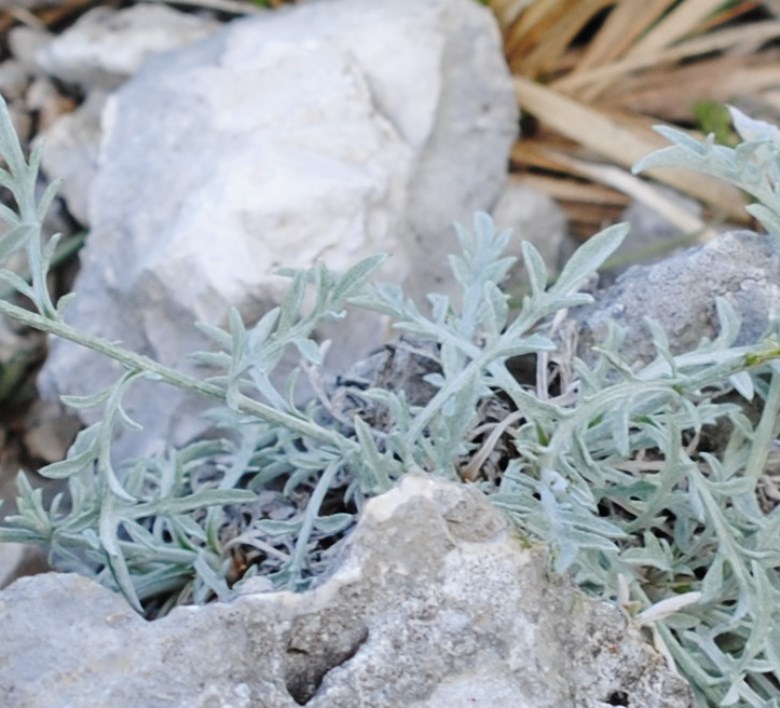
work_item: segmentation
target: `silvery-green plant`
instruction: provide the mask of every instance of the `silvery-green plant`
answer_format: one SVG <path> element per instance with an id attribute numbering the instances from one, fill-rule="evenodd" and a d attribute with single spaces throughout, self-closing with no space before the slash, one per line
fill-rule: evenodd
<path id="1" fill-rule="evenodd" d="M 650 322 L 658 357 L 645 367 L 632 366 L 620 357 L 621 331 L 613 330 L 590 365 L 580 360 L 553 335 L 565 310 L 592 300 L 577 289 L 618 247 L 626 228 L 613 226 L 582 245 L 552 285 L 540 255 L 529 243 L 521 247 L 531 286 L 518 314 L 510 311 L 502 284 L 513 261 L 503 256 L 510 234 L 497 232 L 488 216 L 476 215 L 473 231 L 457 227 L 463 253 L 451 259 L 452 274 L 462 290 L 457 302 L 432 294 L 427 315 L 395 286 L 370 282 L 381 258 L 369 259 L 340 275 L 322 267 L 292 274 L 287 299 L 251 327 L 232 311 L 226 328 L 203 327 L 216 349 L 197 354 L 214 374 L 202 381 L 72 328 L 45 286 L 54 240 L 43 246 L 40 223 L 55 187 L 35 201 L 39 152 L 26 161 L 0 102 L 0 150 L 7 164 L 0 177 L 18 207 L 0 209 L 11 230 L 0 240 L 0 260 L 24 248 L 32 277 L 30 284 L 6 269 L 0 275 L 30 306 L 0 300 L 0 313 L 115 358 L 127 370 L 114 386 L 89 398 L 65 398 L 73 406 L 103 406 L 103 420 L 81 432 L 64 460 L 41 470 L 42 475 L 65 480 L 66 488 L 48 504 L 20 473 L 18 513 L 5 519 L 0 539 L 45 544 L 58 567 L 78 570 L 123 593 L 133 607 L 155 617 L 178 603 L 231 598 L 245 579 L 260 574 L 273 586 L 304 590 L 329 566 L 366 499 L 387 489 L 405 472 L 432 474 L 478 486 L 513 519 L 526 539 L 549 544 L 554 571 L 570 573 L 588 592 L 619 603 L 631 620 L 650 628 L 656 644 L 692 683 L 699 705 L 776 705 L 780 686 L 780 633 L 777 568 L 780 564 L 780 512 L 759 503 L 760 490 L 779 495 L 765 466 L 777 436 L 780 405 L 780 345 L 771 334 L 753 347 L 734 347 L 740 320 L 726 301 L 717 302 L 721 334 L 688 353 L 673 355 L 662 329 Z M 288 347 L 295 347 L 308 367 L 320 364 L 326 349 L 313 338 L 318 324 L 341 316 L 347 303 L 392 317 L 398 330 L 431 344 L 430 398 L 413 405 L 402 392 L 373 387 L 360 393 L 367 406 L 383 410 L 381 426 L 370 416 L 335 414 L 327 399 L 296 406 L 294 375 L 286 391 L 277 390 L 270 375 Z M 142 376 L 208 396 L 221 405 L 211 414 L 218 434 L 158 457 L 117 463 L 110 452 L 116 425 L 135 426 L 122 409 L 123 394 Z M 771 129 L 737 116 L 737 129 L 756 144 L 746 153 L 670 134 L 677 145 L 648 158 L 642 166 L 672 163 L 692 166 L 752 187 L 761 204 L 751 208 L 775 234 L 778 214 L 774 188 L 779 151 Z M 536 381 L 518 381 L 509 363 L 517 357 L 536 359 Z M 709 450 L 700 443 L 718 425 L 728 436 Z M 746 414 L 748 404 L 761 411 L 757 422 Z M 502 415 L 484 413 L 496 401 Z"/>
<path id="2" fill-rule="evenodd" d="M 734 148 L 716 144 L 714 135 L 709 135 L 704 141 L 700 141 L 681 130 L 666 126 L 659 126 L 654 129 L 673 144 L 655 152 L 640 160 L 634 167 L 635 172 L 657 167 L 683 167 L 720 178 L 733 184 L 755 198 L 756 202 L 745 209 L 762 224 L 770 234 L 780 237 L 780 165 L 777 158 L 780 153 L 780 131 L 776 126 L 748 117 L 737 108 L 729 107 L 734 129 L 742 141 Z"/>

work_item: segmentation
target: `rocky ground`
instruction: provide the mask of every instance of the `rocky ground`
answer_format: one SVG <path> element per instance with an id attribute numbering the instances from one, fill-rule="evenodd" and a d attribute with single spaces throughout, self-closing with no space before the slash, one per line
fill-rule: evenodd
<path id="1" fill-rule="evenodd" d="M 306 267 L 321 257 L 339 269 L 380 250 L 396 256 L 385 276 L 403 282 L 413 295 L 452 289 L 444 256 L 453 249 L 451 222 L 483 210 L 536 245 L 553 273 L 574 247 L 563 213 L 547 195 L 526 188 L 506 173 L 518 129 L 518 110 L 499 35 L 488 11 L 467 0 L 444 3 L 303 3 L 278 16 L 241 2 L 197 2 L 178 9 L 155 3 L 31 2 L 0 6 L 3 47 L 0 86 L 25 145 L 46 139 L 43 180 L 64 179 L 46 230 L 65 234 L 51 289 L 78 295 L 69 320 L 176 367 L 190 367 L 186 354 L 204 345 L 192 321 L 222 324 L 229 305 L 255 318 L 279 300 L 278 265 Z M 44 691 L 21 679 L 48 632 L 72 648 L 71 628 L 83 617 L 88 645 L 113 648 L 105 657 L 74 652 L 70 689 L 87 706 L 84 689 L 109 691 L 114 705 L 133 705 L 141 691 L 170 691 L 167 704 L 230 705 L 467 705 L 470 700 L 499 702 L 521 690 L 537 697 L 535 705 L 630 705 L 690 705 L 689 692 L 618 611 L 587 603 L 581 616 L 571 610 L 585 599 L 563 583 L 554 598 L 576 621 L 555 631 L 556 607 L 541 594 L 527 611 L 530 620 L 504 632 L 518 603 L 525 602 L 520 577 L 539 590 L 546 558 L 525 552 L 497 513 L 458 487 L 412 478 L 368 509 L 345 563 L 329 581 L 307 596 L 255 595 L 231 605 L 176 610 L 181 621 L 146 625 L 109 592 L 71 576 L 50 576 L 40 584 L 18 583 L 4 600 L 18 668 L 1 672 L 0 689 L 13 705 L 45 705 L 63 690 L 53 668 Z M 744 322 L 739 343 L 755 341 L 780 305 L 777 251 L 764 240 L 733 232 L 707 245 L 630 272 L 573 318 L 585 356 L 612 320 L 628 327 L 627 357 L 641 361 L 650 355 L 644 316 L 655 316 L 678 352 L 717 332 L 714 297 L 728 297 Z M 50 347 L 42 336 L 5 324 L 0 330 L 0 498 L 13 498 L 13 475 L 62 458 L 78 427 L 94 419 L 64 414 L 56 395 L 93 392 L 114 379 L 115 370 L 65 343 Z M 181 444 L 203 431 L 192 400 L 150 385 L 128 401 L 128 410 L 147 430 L 118 442 L 123 456 L 159 450 L 163 443 Z M 149 671 L 167 659 L 157 652 L 174 645 L 177 658 L 205 669 L 191 683 L 166 674 L 153 686 L 142 677 L 122 685 L 123 661 L 143 661 L 121 645 L 127 632 L 152 657 Z M 381 346 L 388 334 L 381 323 L 366 320 L 346 331 L 325 332 L 335 340 L 328 375 L 340 373 Z M 233 674 L 192 649 L 195 635 L 211 633 L 232 650 Z M 645 244 L 670 233 L 662 221 L 635 204 L 627 214 Z M 529 654 L 549 662 L 556 676 L 577 675 L 577 688 L 534 677 L 547 668 L 523 664 Z M 389 661 L 400 645 L 418 673 L 398 676 Z M 12 576 L 29 571 L 13 547 L 6 562 Z M 269 632 L 255 641 L 245 630 L 251 623 Z M 57 625 L 63 592 L 74 600 Z M 237 626 L 246 642 L 236 649 L 231 639 Z M 582 657 L 599 653 L 597 673 Z M 244 10 L 258 21 L 231 22 Z M 479 615 L 496 598 L 492 617 Z M 414 526 L 414 538 L 393 542 Z M 254 669 L 270 656 L 267 673 Z M 521 643 L 539 630 L 543 639 Z M 553 616 L 538 620 L 539 606 Z M 674 196 L 693 213 L 696 205 Z M 30 615 L 41 620 L 31 633 Z M 512 274 L 522 289 L 524 273 Z"/>

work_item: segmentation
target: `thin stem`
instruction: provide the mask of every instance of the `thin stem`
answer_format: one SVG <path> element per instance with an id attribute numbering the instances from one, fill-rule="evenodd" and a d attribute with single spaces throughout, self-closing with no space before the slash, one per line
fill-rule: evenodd
<path id="1" fill-rule="evenodd" d="M 778 412 L 780 408 L 780 374 L 773 366 L 770 384 L 759 423 L 755 429 L 747 462 L 745 468 L 746 474 L 757 480 L 764 471 L 769 450 L 774 438 Z"/>
<path id="2" fill-rule="evenodd" d="M 0 313 L 36 329 L 68 340 L 111 358 L 131 370 L 143 371 L 162 381 L 180 389 L 192 391 L 202 396 L 225 402 L 225 389 L 221 386 L 203 381 L 165 366 L 147 357 L 78 330 L 62 322 L 46 318 L 0 299 Z M 358 451 L 358 444 L 304 418 L 280 411 L 239 393 L 237 401 L 239 411 L 254 415 L 263 420 L 279 424 L 303 435 L 332 445 L 344 451 Z"/>
<path id="3" fill-rule="evenodd" d="M 651 375 L 658 379 L 635 380 L 618 383 L 602 390 L 588 400 L 580 402 L 575 412 L 565 419 L 561 420 L 554 432 L 544 458 L 545 464 L 552 466 L 562 451 L 568 448 L 577 428 L 585 426 L 608 409 L 631 396 L 639 402 L 633 414 L 640 414 L 644 408 L 650 408 L 657 399 L 653 394 L 663 395 L 675 392 L 694 392 L 715 384 L 738 372 L 762 365 L 777 358 L 779 353 L 777 344 L 770 342 L 768 347 L 759 349 L 746 347 L 730 350 L 727 358 L 692 374 L 673 378 L 660 378 L 665 371 L 669 371 L 668 363 L 662 362 L 657 366 L 653 363 L 641 372 L 641 378 Z M 688 366 L 701 363 L 705 364 L 712 360 L 712 353 L 694 352 L 675 358 L 676 364 Z"/>
<path id="4" fill-rule="evenodd" d="M 301 579 L 301 574 L 304 564 L 304 560 L 314 526 L 326 494 L 341 467 L 341 461 L 331 461 L 321 475 L 307 505 L 303 522 L 299 532 L 289 566 L 290 577 L 289 582 L 290 589 L 295 590 Z"/>
<path id="5" fill-rule="evenodd" d="M 60 242 L 50 264 L 50 271 L 57 267 L 78 252 L 80 248 L 84 245 L 87 235 L 87 231 L 82 231 L 77 234 Z M 8 286 L 6 287 L 0 287 L 0 299 L 4 300 L 13 296 L 17 291 L 12 287 Z M 26 282 L 31 283 L 32 279 L 29 271 L 19 274 Z"/>

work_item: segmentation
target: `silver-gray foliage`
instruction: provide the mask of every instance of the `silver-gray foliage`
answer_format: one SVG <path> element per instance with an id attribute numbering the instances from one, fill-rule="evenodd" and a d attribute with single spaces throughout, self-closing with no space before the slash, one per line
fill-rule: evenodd
<path id="1" fill-rule="evenodd" d="M 523 256 L 532 288 L 515 314 L 500 286 L 513 262 L 502 255 L 510 236 L 496 231 L 488 216 L 476 215 L 473 231 L 457 227 L 463 253 L 451 259 L 452 274 L 462 289 L 458 303 L 434 294 L 426 315 L 396 286 L 370 282 L 381 258 L 369 259 L 340 275 L 322 267 L 292 274 L 285 302 L 250 328 L 232 311 L 226 329 L 206 327 L 216 350 L 196 354 L 210 369 L 210 378 L 198 380 L 68 326 L 45 286 L 52 245 L 42 246 L 40 222 L 54 189 L 36 202 L 37 153 L 27 162 L 0 103 L 0 150 L 7 161 L 0 183 L 11 191 L 18 209 L 0 208 L 11 229 L 0 242 L 0 258 L 25 248 L 32 276 L 31 285 L 4 269 L 0 274 L 33 309 L 0 300 L 0 313 L 100 351 L 123 364 L 127 372 L 110 389 L 67 404 L 105 407 L 103 420 L 80 433 L 64 461 L 42 469 L 42 475 L 67 480 L 67 489 L 48 505 L 20 472 L 18 514 L 5 519 L 0 539 L 47 544 L 57 566 L 81 571 L 122 592 L 135 609 L 156 615 L 179 603 L 231 598 L 244 580 L 259 574 L 275 586 L 303 590 L 329 567 L 366 499 L 388 489 L 404 472 L 415 470 L 476 484 L 515 521 L 522 537 L 550 544 L 555 572 L 569 572 L 584 589 L 619 604 L 633 621 L 648 626 L 657 645 L 691 682 L 701 705 L 780 705 L 780 608 L 777 568 L 780 564 L 780 511 L 760 503 L 759 490 L 771 484 L 764 466 L 777 434 L 780 405 L 780 345 L 771 333 L 755 347 L 733 347 L 740 321 L 726 300 L 717 302 L 722 334 L 687 353 L 673 357 L 662 329 L 650 322 L 658 357 L 644 368 L 633 368 L 619 357 L 621 334 L 615 327 L 592 366 L 577 359 L 552 336 L 565 310 L 591 300 L 577 289 L 615 250 L 626 233 L 623 225 L 609 228 L 582 245 L 552 285 L 538 251 L 524 243 Z M 315 370 L 327 350 L 313 335 L 321 321 L 343 317 L 346 304 L 391 316 L 397 330 L 432 343 L 435 361 L 426 379 L 434 392 L 424 404 L 411 404 L 404 392 L 375 386 L 359 394 L 382 415 L 344 418 L 324 396 L 302 408 L 294 404 L 296 375 Z M 134 426 L 122 410 L 122 396 L 140 376 L 192 390 L 222 403 L 212 414 L 217 435 L 158 457 L 115 464 L 111 454 L 112 433 L 118 425 Z M 645 160 L 643 166 L 674 163 L 705 169 L 752 190 L 764 204 L 751 209 L 772 231 L 777 223 L 775 170 L 780 152 L 774 132 L 738 118 L 738 127 L 751 147 L 732 150 L 669 133 L 678 145 Z M 269 376 L 289 346 L 298 349 L 303 363 L 285 391 L 277 390 Z M 536 360 L 536 382 L 515 379 L 507 363 L 519 356 Z M 751 419 L 744 402 L 759 403 L 760 415 Z M 714 430 L 725 430 L 724 439 L 705 445 Z M 504 416 L 484 413 L 497 400 Z"/>
<path id="2" fill-rule="evenodd" d="M 755 198 L 758 202 L 745 208 L 771 233 L 780 236 L 780 164 L 777 159 L 780 154 L 780 129 L 762 121 L 752 119 L 734 107 L 729 107 L 733 125 L 741 140 L 740 144 L 735 148 L 716 144 L 714 135 L 709 135 L 705 141 L 699 141 L 683 131 L 665 126 L 659 126 L 654 129 L 670 141 L 673 145 L 656 151 L 640 160 L 634 167 L 635 172 L 656 167 L 685 167 L 723 179 L 737 186 Z"/>

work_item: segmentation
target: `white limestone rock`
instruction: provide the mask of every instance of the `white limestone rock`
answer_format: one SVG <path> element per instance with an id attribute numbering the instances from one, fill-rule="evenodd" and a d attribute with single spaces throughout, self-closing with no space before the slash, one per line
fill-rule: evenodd
<path id="1" fill-rule="evenodd" d="M 45 143 L 42 162 L 43 171 L 52 179 L 62 179 L 59 195 L 65 200 L 69 214 L 85 227 L 90 225 L 89 218 L 88 199 L 97 169 L 101 137 L 100 118 L 108 94 L 100 90 L 92 90 L 83 103 L 73 111 L 63 115 L 53 122 L 40 137 Z"/>
<path id="2" fill-rule="evenodd" d="M 7 103 L 12 103 L 23 98 L 30 81 L 21 62 L 13 59 L 8 59 L 0 63 L 0 94 Z"/>
<path id="3" fill-rule="evenodd" d="M 655 708 L 686 708 L 693 705 L 689 687 L 643 639 L 638 629 L 615 608 L 588 598 L 566 581 L 550 579 L 545 554 L 524 546 L 507 527 L 506 519 L 476 490 L 430 478 L 409 476 L 390 492 L 368 503 L 340 566 L 326 582 L 306 593 L 271 592 L 245 595 L 231 603 L 177 609 L 164 618 L 148 624 L 130 610 L 121 597 L 79 576 L 51 574 L 18 581 L 0 594 L 0 702 L 7 707 L 46 708 L 50 706 L 134 708 L 138 706 L 236 706 L 277 708 L 350 706 L 356 708 L 445 708 L 494 705 L 516 708 L 600 707 L 619 704 Z"/>
<path id="4" fill-rule="evenodd" d="M 54 40 L 54 35 L 41 28 L 35 28 L 24 25 L 19 25 L 10 29 L 7 36 L 7 43 L 14 60 L 19 63 L 26 75 L 31 76 L 41 76 L 41 71 L 36 59 L 39 53 L 44 50 L 47 45 Z"/>
<path id="5" fill-rule="evenodd" d="M 310 267 L 318 260 L 339 271 L 383 250 L 395 255 L 384 277 L 410 281 L 412 292 L 434 291 L 445 282 L 446 253 L 457 248 L 450 222 L 492 207 L 503 185 L 507 160 L 516 131 L 517 109 L 494 18 L 472 0 L 397 0 L 374 3 L 342 0 L 308 3 L 231 24 L 204 41 L 150 58 L 136 75 L 111 97 L 103 113 L 104 138 L 87 211 L 92 228 L 68 321 L 110 339 L 116 339 L 167 364 L 187 368 L 187 354 L 208 345 L 192 326 L 194 320 L 221 325 L 230 306 L 238 306 L 250 322 L 278 301 L 286 283 L 272 274 L 277 267 Z M 144 384 L 126 401 L 129 412 L 147 427 L 133 451 L 166 441 L 179 445 L 200 430 L 192 400 L 167 389 Z M 116 379 L 116 369 L 66 343 L 56 342 L 40 381 L 44 394 L 92 392 Z M 329 366 L 339 371 L 372 349 L 383 336 L 382 325 L 372 317 L 338 331 Z"/>
<path id="6" fill-rule="evenodd" d="M 183 46 L 210 34 L 219 26 L 216 21 L 195 15 L 176 11 L 165 5 L 141 3 L 120 11 L 107 7 L 96 7 L 84 14 L 76 23 L 45 46 L 37 55 L 37 63 L 44 72 L 61 80 L 90 90 L 97 88 L 108 90 L 115 88 L 135 72 L 145 58 L 154 53 Z"/>

